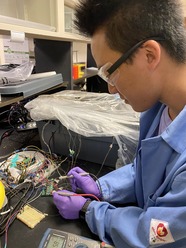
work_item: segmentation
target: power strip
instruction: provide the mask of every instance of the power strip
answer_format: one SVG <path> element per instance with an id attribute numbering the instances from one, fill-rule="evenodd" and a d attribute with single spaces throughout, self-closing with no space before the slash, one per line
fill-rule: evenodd
<path id="1" fill-rule="evenodd" d="M 35 121 L 31 121 L 33 122 L 29 122 L 25 124 L 21 124 L 17 126 L 17 131 L 23 131 L 32 129 L 36 129 L 37 127 L 37 125 Z"/>

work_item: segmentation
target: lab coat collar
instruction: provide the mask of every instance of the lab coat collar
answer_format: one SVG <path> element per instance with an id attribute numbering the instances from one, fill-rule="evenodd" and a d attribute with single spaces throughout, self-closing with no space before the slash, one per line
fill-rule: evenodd
<path id="1" fill-rule="evenodd" d="M 161 135 L 165 142 L 167 142 L 176 152 L 181 153 L 186 149 L 186 105 L 181 112 L 179 114 L 165 130 Z"/>

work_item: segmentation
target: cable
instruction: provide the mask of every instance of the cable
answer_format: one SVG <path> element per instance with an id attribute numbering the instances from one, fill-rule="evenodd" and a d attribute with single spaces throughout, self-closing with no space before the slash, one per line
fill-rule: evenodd
<path id="1" fill-rule="evenodd" d="M 103 196 L 102 192 L 102 188 L 101 187 L 100 182 L 97 176 L 92 173 L 89 173 L 89 175 L 93 177 L 97 183 L 98 185 L 99 191 L 100 189 L 101 197 Z"/>
<path id="2" fill-rule="evenodd" d="M 112 139 L 112 142 L 109 147 L 107 154 L 106 154 L 104 159 L 102 163 L 99 171 L 97 172 L 96 177 L 98 177 L 103 168 L 105 162 L 113 146 L 114 140 L 114 136 Z"/>
<path id="3" fill-rule="evenodd" d="M 73 138 L 70 130 L 66 129 L 67 132 L 69 137 L 69 141 L 67 143 L 67 139 L 66 142 L 68 147 L 69 153 L 69 155 L 71 159 L 71 164 L 70 168 L 74 167 L 76 163 L 77 159 L 81 149 L 81 136 L 78 134 Z M 50 154 L 53 152 L 51 152 L 50 143 L 52 138 L 59 129 L 59 127 L 57 127 L 55 131 L 52 134 L 50 138 L 48 144 L 46 141 L 44 137 L 44 131 L 46 127 L 50 122 L 49 120 L 42 128 L 41 137 L 43 142 L 47 147 Z M 76 139 L 78 136 L 79 144 L 78 149 L 76 153 Z"/>
<path id="4" fill-rule="evenodd" d="M 0 140 L 0 146 L 2 144 L 2 140 L 10 135 L 11 135 L 11 134 L 14 130 L 14 128 L 11 128 L 7 130 L 1 135 Z"/>
<path id="5" fill-rule="evenodd" d="M 19 212 L 20 211 L 16 211 L 15 213 L 10 216 L 6 224 L 5 233 L 5 244 L 4 248 L 8 247 L 7 246 L 8 240 L 8 229 L 11 223 L 12 223 Z"/>
<path id="6" fill-rule="evenodd" d="M 34 187 L 33 183 L 22 183 L 16 187 L 7 191 L 6 189 L 6 195 L 8 199 L 8 203 L 7 204 L 1 211 L 5 213 L 7 211 L 7 214 L 1 215 L 0 218 L 0 235 L 3 234 L 12 223 L 15 218 L 9 219 L 13 216 L 16 217 L 17 213 L 26 205 L 30 198 L 31 199 L 34 192 Z M 7 210 L 11 209 L 8 212 Z"/>
<path id="7" fill-rule="evenodd" d="M 62 176 L 60 172 L 59 173 L 59 168 L 63 171 L 66 176 L 67 172 L 66 172 L 61 168 L 60 168 L 63 163 L 69 158 L 67 157 L 61 161 L 60 162 L 57 167 L 57 171 L 60 177 L 61 176 Z"/>
<path id="8" fill-rule="evenodd" d="M 65 192 L 60 191 L 55 193 L 59 194 L 57 195 L 68 196 L 76 196 L 89 197 L 93 198 L 98 201 L 100 201 L 99 198 L 98 198 L 93 194 L 81 194 L 73 193 L 69 192 L 71 193 Z"/>
<path id="9" fill-rule="evenodd" d="M 74 167 L 76 164 L 76 162 L 78 158 L 81 148 L 81 143 L 82 145 L 81 140 L 81 136 L 82 135 L 78 134 L 79 145 L 78 149 L 74 162 Z"/>
<path id="10" fill-rule="evenodd" d="M 29 204 L 33 202 L 39 198 L 41 196 L 42 192 L 40 192 L 37 196 L 33 196 L 33 198 L 29 201 L 26 203 Z M 36 195 L 38 190 L 40 189 L 38 188 L 35 195 Z M 43 185 L 39 186 L 42 187 L 42 186 Z"/>
<path id="11" fill-rule="evenodd" d="M 46 122 L 42 129 L 41 135 L 43 143 L 46 145 L 50 154 L 52 153 L 50 148 L 48 144 L 46 142 L 44 138 L 44 131 L 46 127 L 50 122 L 50 120 L 47 122 Z"/>
<path id="12" fill-rule="evenodd" d="M 2 115 L 10 111 L 11 110 L 6 110 L 2 112 L 1 111 L 0 115 Z"/>
<path id="13" fill-rule="evenodd" d="M 9 153 L 9 154 L 2 156 L 0 156 L 0 159 L 3 159 L 8 157 L 12 155 L 12 153 Z"/>
<path id="14" fill-rule="evenodd" d="M 98 201 L 100 201 L 99 198 L 98 199 L 95 195 L 91 194 L 74 194 L 71 196 L 80 196 L 87 197 L 91 197 Z"/>
<path id="15" fill-rule="evenodd" d="M 15 103 L 11 106 L 10 111 L 8 118 L 8 123 L 13 127 L 17 127 L 15 126 L 19 123 L 26 124 L 29 120 L 30 122 L 30 119 L 28 115 L 28 110 L 24 107 L 23 103 L 19 102 L 18 102 L 16 103 Z"/>

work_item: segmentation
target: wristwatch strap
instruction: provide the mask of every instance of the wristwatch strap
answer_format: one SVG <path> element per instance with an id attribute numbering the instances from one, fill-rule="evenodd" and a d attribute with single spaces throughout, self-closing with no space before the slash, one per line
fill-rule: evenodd
<path id="1" fill-rule="evenodd" d="M 80 211 L 79 214 L 80 219 L 85 219 L 85 215 L 88 207 L 91 202 L 91 200 L 87 200 Z"/>

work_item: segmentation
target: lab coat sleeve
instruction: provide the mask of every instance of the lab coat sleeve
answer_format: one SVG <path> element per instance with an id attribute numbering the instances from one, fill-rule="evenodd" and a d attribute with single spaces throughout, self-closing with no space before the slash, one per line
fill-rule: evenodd
<path id="1" fill-rule="evenodd" d="M 134 164 L 129 164 L 122 167 L 107 174 L 99 179 L 99 184 L 101 187 L 102 195 L 104 200 L 109 202 L 123 204 L 131 203 L 135 203 L 136 201 L 135 193 L 134 188 L 134 174 L 135 176 L 134 169 Z"/>
<path id="2" fill-rule="evenodd" d="M 149 206 L 145 210 L 141 208 L 132 206 L 120 208 L 117 208 L 107 202 L 97 202 L 95 201 L 91 202 L 87 210 L 86 216 L 86 220 L 91 231 L 99 236 L 101 240 L 114 244 L 116 248 L 129 248 L 133 247 L 137 248 L 152 247 L 164 247 L 172 248 L 178 247 L 180 248 L 185 247 L 186 241 L 186 171 L 175 177 L 170 189 L 165 195 L 158 197 L 154 203 L 150 196 L 149 201 Z M 156 240 L 157 234 L 153 232 L 157 230 L 157 226 L 154 223 L 154 221 L 160 223 L 167 224 L 166 229 L 169 233 L 164 237 L 161 238 Z"/>

